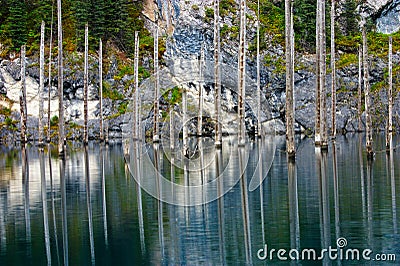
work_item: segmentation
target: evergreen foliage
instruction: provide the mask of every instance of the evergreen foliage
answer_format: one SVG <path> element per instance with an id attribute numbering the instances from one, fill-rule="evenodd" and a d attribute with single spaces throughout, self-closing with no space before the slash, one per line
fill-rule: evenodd
<path id="1" fill-rule="evenodd" d="M 142 1 L 118 0 L 62 0 L 63 24 L 63 31 L 66 50 L 82 50 L 84 42 L 84 27 L 87 22 L 89 23 L 90 44 L 92 49 L 97 49 L 98 38 L 102 38 L 104 42 L 110 41 L 120 49 L 128 54 L 132 54 L 134 46 L 134 31 L 140 31 L 140 35 L 144 37 L 150 35 L 144 27 L 144 24 L 141 18 L 142 5 Z M 56 13 L 56 6 L 52 4 L 54 0 L 33 0 L 29 1 L 13 0 L 1 1 L 0 10 L 0 42 L 4 44 L 12 44 L 12 49 L 18 50 L 22 44 L 27 43 L 29 49 L 36 49 L 39 41 L 40 24 L 43 19 L 47 28 L 46 33 L 48 36 L 51 23 L 52 8 Z M 149 47 L 146 43 L 143 47 L 152 49 L 152 45 Z"/>

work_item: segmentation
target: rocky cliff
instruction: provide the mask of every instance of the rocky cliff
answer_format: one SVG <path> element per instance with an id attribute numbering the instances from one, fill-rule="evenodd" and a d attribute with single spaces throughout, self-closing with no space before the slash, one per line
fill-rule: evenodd
<path id="1" fill-rule="evenodd" d="M 213 54 L 213 21 L 209 11 L 213 1 L 146 0 L 143 12 L 146 27 L 152 32 L 154 28 L 154 10 L 160 11 L 161 18 L 160 26 L 166 42 L 166 50 L 162 58 L 161 83 L 163 94 L 161 112 L 167 112 L 172 88 L 183 87 L 188 91 L 190 116 L 196 117 L 199 87 L 206 92 L 204 117 L 212 117 L 214 101 Z M 265 131 L 284 133 L 285 103 L 284 48 L 275 40 L 275 36 L 265 35 L 263 41 L 261 76 L 262 110 L 260 118 L 256 118 L 256 65 L 254 51 L 249 49 L 246 64 L 246 126 L 249 131 L 253 130 L 257 119 L 262 119 Z M 229 133 L 235 132 L 237 105 L 237 54 L 238 40 L 237 27 L 238 3 L 223 11 L 221 26 L 222 88 L 222 102 L 224 130 Z M 104 115 L 108 117 L 108 126 L 111 137 L 119 137 L 128 124 L 130 114 L 125 114 L 132 90 L 132 73 L 121 72 L 120 61 L 115 55 L 110 55 L 105 76 L 105 88 L 108 92 L 108 98 L 105 102 Z M 296 58 L 295 88 L 296 124 L 297 132 L 313 132 L 314 124 L 315 92 L 314 55 L 297 53 Z M 10 128 L 18 138 L 20 71 L 19 58 L 9 60 L 3 60 L 0 65 L 0 82 L 1 103 L 5 115 L 0 115 L 1 137 L 10 139 Z M 78 53 L 67 54 L 65 70 L 64 96 L 66 101 L 66 116 L 69 127 L 69 138 L 81 138 L 83 111 L 83 82 L 82 55 Z M 357 119 L 356 97 L 358 78 L 358 66 L 354 62 L 338 68 L 338 127 L 341 132 L 352 132 L 358 128 Z M 385 76 L 387 61 L 385 57 L 372 56 L 370 61 L 371 71 L 371 84 L 381 84 L 374 89 L 373 103 L 374 127 L 382 130 L 385 125 L 387 99 L 385 85 Z M 400 6 L 400 0 L 369 0 L 369 15 L 375 19 L 378 32 L 391 33 L 399 29 L 398 21 Z M 38 75 L 37 58 L 28 58 L 27 81 L 28 109 L 29 120 L 28 131 L 32 139 L 36 138 L 38 107 Z M 93 55 L 90 59 L 90 88 L 89 101 L 90 135 L 93 139 L 98 136 L 98 61 Z M 143 121 L 151 128 L 153 112 L 152 107 L 153 80 L 151 77 L 141 83 Z M 256 23 L 254 11 L 248 8 L 247 26 L 248 48 L 254 43 Z M 55 77 L 51 81 L 51 116 L 57 115 L 58 111 L 56 88 L 57 81 Z M 400 128 L 400 105 L 398 97 L 395 103 L 395 126 Z M 200 76 L 199 61 L 202 46 L 205 52 L 204 75 Z M 142 58 L 143 66 L 151 68 L 151 58 Z M 394 54 L 394 64 L 400 64 L 400 52 Z M 331 79 L 327 77 L 327 91 L 329 92 Z M 344 53 L 338 50 L 339 57 Z M 331 108 L 328 103 L 328 115 Z M 176 105 L 178 113 L 181 109 Z"/>

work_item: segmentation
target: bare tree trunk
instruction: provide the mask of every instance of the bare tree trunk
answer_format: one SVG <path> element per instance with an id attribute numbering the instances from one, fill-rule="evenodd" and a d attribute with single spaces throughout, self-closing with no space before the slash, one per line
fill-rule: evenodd
<path id="1" fill-rule="evenodd" d="M 257 112 L 257 134 L 260 138 L 262 134 L 261 129 L 262 128 L 261 121 L 261 87 L 260 66 L 260 0 L 258 0 L 257 3 L 257 103 L 258 107 Z"/>
<path id="2" fill-rule="evenodd" d="M 331 65 L 332 75 L 331 96 L 332 104 L 331 102 L 332 108 L 331 106 L 332 125 L 331 133 L 334 140 L 336 137 L 337 132 L 336 117 L 336 112 L 337 108 L 336 103 L 336 62 L 336 57 L 335 52 L 336 54 L 335 39 L 335 1 L 337 0 L 330 0 L 332 1 L 331 6 Z"/>
<path id="3" fill-rule="evenodd" d="M 158 143 L 160 139 L 159 138 L 159 76 L 158 49 L 159 26 L 158 23 L 158 16 L 156 13 L 156 19 L 155 17 L 156 23 L 154 41 L 154 62 L 155 86 L 154 107 L 154 124 L 153 141 L 154 143 Z"/>
<path id="4" fill-rule="evenodd" d="M 320 110 L 321 111 L 320 115 L 321 129 L 320 127 L 321 133 L 321 148 L 326 149 L 328 148 L 327 118 L 326 97 L 326 22 L 325 13 L 326 9 L 325 0 L 320 0 L 321 5 L 320 26 L 320 32 L 321 30 L 320 39 L 320 50 L 321 54 L 320 59 L 320 95 L 321 99 Z"/>
<path id="5" fill-rule="evenodd" d="M 371 116 L 369 112 L 369 109 L 371 105 L 370 91 L 369 76 L 369 70 L 368 61 L 369 59 L 367 42 L 366 27 L 365 17 L 363 17 L 362 22 L 362 28 L 363 50 L 363 59 L 364 79 L 365 101 L 366 124 L 366 144 L 367 154 L 368 158 L 372 159 L 374 154 L 373 149 L 373 140 L 372 135 L 373 133 Z"/>
<path id="6" fill-rule="evenodd" d="M 52 81 L 51 83 L 52 77 L 52 72 L 51 74 L 52 68 L 52 51 L 53 33 L 53 29 L 54 9 L 54 1 L 53 1 L 51 17 L 50 35 L 49 46 L 49 57 L 48 76 L 48 106 L 47 115 L 48 113 L 47 122 L 47 142 L 51 142 L 51 97 Z"/>
<path id="7" fill-rule="evenodd" d="M 202 83 L 204 82 L 204 76 L 203 72 L 204 62 L 204 48 L 202 44 L 201 51 L 199 65 L 199 85 L 198 83 L 199 89 L 199 106 L 198 125 L 197 134 L 198 136 L 202 136 L 203 112 L 204 97 L 203 94 L 203 87 Z"/>
<path id="8" fill-rule="evenodd" d="M 99 112 L 100 120 L 100 141 L 103 142 L 104 140 L 103 118 L 103 48 L 102 39 L 100 39 L 99 42 L 99 96 L 100 114 Z"/>
<path id="9" fill-rule="evenodd" d="M 187 95 L 186 88 L 183 88 L 182 97 L 182 101 L 183 119 L 183 154 L 186 156 L 188 156 L 188 139 L 187 116 Z"/>
<path id="10" fill-rule="evenodd" d="M 88 23 L 86 23 L 85 26 L 85 42 L 84 63 L 84 92 L 83 90 L 84 98 L 84 141 L 83 139 L 84 145 L 88 145 Z"/>
<path id="11" fill-rule="evenodd" d="M 289 157 L 295 158 L 295 153 L 294 130 L 294 89 L 293 84 L 294 58 L 293 54 L 294 50 L 293 25 L 292 0 L 285 0 L 285 27 L 286 65 L 286 146 L 287 152 Z"/>
<path id="12" fill-rule="evenodd" d="M 321 143 L 321 116 L 320 118 L 321 109 L 320 102 L 321 104 L 320 96 L 321 98 L 320 91 L 320 70 L 321 62 L 320 64 L 321 58 L 320 59 L 321 49 L 320 39 L 321 31 L 321 27 L 320 22 L 321 18 L 321 6 L 320 1 L 322 0 L 317 0 L 316 23 L 316 92 L 315 90 L 316 96 L 315 103 L 316 107 L 315 112 L 315 145 L 320 147 Z"/>
<path id="13" fill-rule="evenodd" d="M 221 93 L 220 58 L 220 23 L 219 4 L 219 0 L 214 0 L 214 67 L 215 101 L 215 144 L 217 148 L 222 147 L 222 130 L 220 122 L 221 102 L 220 104 Z"/>
<path id="14" fill-rule="evenodd" d="M 358 78 L 358 131 L 361 132 L 362 130 L 362 47 L 359 47 L 359 51 L 358 52 L 359 56 L 358 61 L 358 71 L 359 69 Z"/>
<path id="15" fill-rule="evenodd" d="M 238 137 L 238 146 L 244 146 L 245 144 L 246 127 L 245 126 L 245 97 L 246 75 L 245 77 L 246 69 L 246 46 L 245 48 L 246 42 L 246 0 L 240 0 L 240 35 L 239 48 L 238 61 L 239 59 L 238 66 L 238 90 L 239 94 L 238 111 L 238 124 L 239 128 Z"/>
<path id="16" fill-rule="evenodd" d="M 393 131 L 393 69 L 392 71 L 393 63 L 393 57 L 392 40 L 392 36 L 389 36 L 389 46 L 388 73 L 389 77 L 388 100 L 388 120 L 387 124 L 386 141 L 386 148 L 389 149 L 390 147 L 390 135 Z"/>
<path id="17" fill-rule="evenodd" d="M 63 40 L 62 33 L 62 19 L 61 0 L 57 0 L 58 20 L 58 86 L 59 108 L 59 123 L 58 127 L 59 133 L 58 148 L 59 156 L 64 158 L 64 115 L 63 92 L 63 48 L 62 44 Z"/>
<path id="18" fill-rule="evenodd" d="M 138 76 L 139 75 L 138 71 L 139 65 L 139 33 L 137 30 L 135 33 L 135 46 L 134 65 L 135 73 L 134 77 L 135 95 L 135 107 L 134 114 L 135 118 L 133 122 L 135 124 L 134 127 L 134 137 L 138 139 L 139 139 L 139 130 L 140 132 L 139 122 L 141 118 L 139 114 L 139 106 L 140 96 Z"/>
<path id="19" fill-rule="evenodd" d="M 38 123 L 39 131 L 39 138 L 38 143 L 41 148 L 44 144 L 43 138 L 44 140 L 43 121 L 43 114 L 44 88 L 44 43 L 45 27 L 45 23 L 46 22 L 42 21 L 41 26 L 40 48 L 40 72 L 39 77 L 40 75 L 39 88 L 39 119 Z"/>
<path id="20" fill-rule="evenodd" d="M 21 124 L 21 144 L 24 145 L 27 141 L 27 114 L 26 93 L 26 47 L 24 44 L 21 48 L 21 58 L 20 56 L 21 64 L 21 83 L 20 102 Z"/>

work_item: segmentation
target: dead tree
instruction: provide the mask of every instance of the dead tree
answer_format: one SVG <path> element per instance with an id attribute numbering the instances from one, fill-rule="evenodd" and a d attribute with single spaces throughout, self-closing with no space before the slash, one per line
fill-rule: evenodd
<path id="1" fill-rule="evenodd" d="M 363 81 L 362 72 L 362 47 L 360 46 L 358 50 L 358 131 L 361 132 L 362 130 L 362 79 Z"/>
<path id="2" fill-rule="evenodd" d="M 336 58 L 335 51 L 336 53 L 335 41 L 335 1 L 337 0 L 331 0 L 331 54 L 331 69 L 332 73 L 331 92 L 331 114 L 332 120 L 331 133 L 333 138 L 336 138 L 337 131 L 336 118 L 336 112 L 337 108 L 336 103 L 337 98 L 336 93 Z"/>
<path id="3" fill-rule="evenodd" d="M 84 137 L 83 141 L 84 145 L 88 145 L 88 23 L 86 23 L 85 26 L 85 42 L 84 47 L 85 45 L 84 60 L 84 89 L 83 93 L 84 101 Z"/>
<path id="4" fill-rule="evenodd" d="M 24 44 L 21 48 L 21 58 L 20 56 L 21 64 L 21 83 L 20 102 L 21 124 L 21 134 L 20 136 L 21 140 L 20 140 L 22 145 L 24 145 L 27 141 L 27 113 L 26 92 L 26 47 Z"/>
<path id="5" fill-rule="evenodd" d="M 99 122 L 100 126 L 100 141 L 103 142 L 104 138 L 103 119 L 103 47 L 102 40 L 100 37 L 99 44 L 99 102 L 100 114 L 99 112 L 100 120 Z"/>
<path id="6" fill-rule="evenodd" d="M 320 118 L 321 109 L 320 102 L 321 104 L 320 93 L 320 80 L 321 82 L 320 73 L 321 59 L 320 57 L 321 51 L 321 46 L 320 42 L 321 40 L 320 36 L 321 32 L 320 27 L 321 18 L 320 20 L 321 12 L 321 8 L 320 1 L 322 0 L 317 0 L 316 24 L 316 87 L 315 94 L 316 92 L 315 105 L 316 105 L 315 112 L 315 145 L 317 146 L 321 145 L 321 116 Z"/>
<path id="7" fill-rule="evenodd" d="M 261 81 L 260 72 L 260 1 L 258 0 L 257 3 L 257 103 L 258 107 L 257 112 L 257 134 L 260 138 L 262 134 L 261 129 L 261 84 L 260 79 Z"/>
<path id="8" fill-rule="evenodd" d="M 240 0 L 240 39 L 239 43 L 238 64 L 238 90 L 239 94 L 238 105 L 238 124 L 239 128 L 238 133 L 238 146 L 245 146 L 245 137 L 246 133 L 245 122 L 245 94 L 246 78 L 245 74 L 246 70 L 246 49 L 245 45 L 246 41 L 246 0 Z"/>
<path id="9" fill-rule="evenodd" d="M 386 148 L 389 149 L 390 147 L 390 135 L 393 131 L 393 72 L 392 74 L 393 70 L 392 71 L 393 65 L 393 55 L 392 40 L 392 36 L 389 36 L 389 40 L 388 71 L 389 86 L 388 89 L 388 119 L 387 123 L 386 142 Z"/>
<path id="10" fill-rule="evenodd" d="M 134 137 L 138 139 L 140 134 L 139 133 L 140 129 L 139 124 L 140 119 L 139 108 L 140 101 L 139 80 L 139 76 L 138 78 L 139 73 L 138 68 L 139 70 L 139 33 L 137 30 L 135 33 L 135 42 L 134 63 L 134 70 L 135 68 L 134 77 L 135 97 L 135 102 L 134 119 L 133 123 L 135 123 L 134 128 Z"/>
<path id="11" fill-rule="evenodd" d="M 40 48 L 40 60 L 39 66 L 40 64 L 39 85 L 39 115 L 38 128 L 39 126 L 38 143 L 41 148 L 42 147 L 44 143 L 43 139 L 44 134 L 43 125 L 43 116 L 44 92 L 44 46 L 45 24 L 44 20 L 43 22 L 42 20 L 41 27 Z"/>
<path id="12" fill-rule="evenodd" d="M 294 81 L 293 77 L 294 69 L 294 58 L 293 51 L 294 41 L 293 34 L 294 36 L 293 23 L 293 13 L 292 0 L 285 0 L 285 44 L 286 66 L 286 147 L 289 158 L 294 158 L 295 156 L 294 126 Z"/>
<path id="13" fill-rule="evenodd" d="M 204 49 L 203 45 L 202 45 L 200 53 L 199 68 L 199 85 L 198 83 L 199 89 L 199 108 L 198 123 L 197 134 L 198 136 L 202 136 L 203 113 L 203 106 L 204 102 L 203 89 L 202 83 L 204 79 L 203 69 L 204 65 Z"/>
<path id="14" fill-rule="evenodd" d="M 51 74 L 52 68 L 52 57 L 53 27 L 53 21 L 54 17 L 53 4 L 52 7 L 51 20 L 50 31 L 49 50 L 49 57 L 48 76 L 48 106 L 47 115 L 48 113 L 47 122 L 47 142 L 51 142 L 51 95 L 52 81 L 51 83 L 52 77 L 52 72 Z"/>
<path id="15" fill-rule="evenodd" d="M 57 0 L 58 20 L 58 87 L 59 109 L 59 122 L 58 127 L 59 133 L 58 148 L 59 156 L 62 157 L 64 156 L 64 115 L 63 92 L 63 52 L 62 21 L 62 11 L 61 0 Z"/>
<path id="16" fill-rule="evenodd" d="M 159 136 L 159 75 L 158 48 L 159 29 L 158 20 L 158 16 L 156 12 L 155 17 L 155 22 L 154 45 L 154 68 L 155 82 L 154 109 L 154 122 L 153 141 L 154 143 L 158 143 L 160 141 Z"/>
<path id="17" fill-rule="evenodd" d="M 321 135 L 321 148 L 326 149 L 328 148 L 327 120 L 326 96 L 326 26 L 325 11 L 326 9 L 325 0 L 320 0 L 320 12 L 321 12 L 319 17 L 320 21 L 320 62 L 320 101 L 321 99 L 320 108 L 320 119 L 321 127 L 320 125 Z"/>
<path id="18" fill-rule="evenodd" d="M 373 149 L 373 140 L 372 136 L 373 132 L 372 125 L 372 119 L 370 114 L 371 100 L 370 94 L 369 73 L 369 69 L 368 60 L 369 62 L 368 48 L 366 30 L 366 25 L 365 16 L 363 16 L 361 25 L 362 29 L 363 51 L 363 63 L 364 77 L 363 75 L 364 80 L 365 102 L 366 125 L 366 147 L 368 158 L 372 159 L 374 154 Z"/>
<path id="19" fill-rule="evenodd" d="M 219 4 L 219 0 L 214 0 L 214 75 L 215 97 L 215 144 L 217 148 L 222 147 L 222 130 L 220 122 L 221 102 L 220 104 L 221 92 L 221 87 L 220 64 L 220 25 Z"/>

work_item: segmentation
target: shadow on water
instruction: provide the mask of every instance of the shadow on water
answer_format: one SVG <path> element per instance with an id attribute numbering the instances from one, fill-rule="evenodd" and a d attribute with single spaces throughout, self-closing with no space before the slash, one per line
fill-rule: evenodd
<path id="1" fill-rule="evenodd" d="M 398 215 L 400 182 L 399 159 L 394 148 L 397 138 L 393 135 L 389 152 L 377 153 L 374 161 L 367 160 L 362 135 L 349 135 L 337 139 L 329 148 L 329 152 L 316 151 L 311 139 L 303 139 L 295 162 L 289 161 L 283 152 L 284 140 L 278 137 L 272 140 L 278 148 L 271 166 L 271 138 L 260 139 L 239 148 L 234 139 L 220 149 L 207 149 L 208 141 L 197 141 L 199 149 L 191 160 L 182 161 L 178 149 L 167 155 L 162 144 L 146 146 L 137 141 L 126 165 L 121 145 L 116 143 L 107 146 L 90 143 L 87 148 L 77 145 L 69 149 L 65 160 L 59 159 L 50 146 L 42 153 L 35 147 L 6 149 L 0 155 L 0 265 L 85 265 L 89 264 L 124 265 L 170 265 L 203 264 L 223 265 L 238 264 L 297 265 L 358 265 L 362 261 L 330 260 L 325 258 L 321 261 L 280 261 L 275 250 L 272 259 L 261 260 L 256 253 L 267 246 L 268 256 L 271 249 L 300 250 L 313 247 L 318 252 L 330 246 L 336 247 L 338 238 L 347 239 L 347 248 L 370 249 L 377 253 L 390 253 L 399 256 L 400 241 Z M 159 198 L 169 192 L 172 198 L 188 204 L 184 206 L 173 205 L 157 200 L 141 188 L 143 184 L 152 185 Z M 211 202 L 192 206 L 187 203 L 208 202 L 210 196 L 224 194 Z M 253 178 L 261 185 L 252 192 L 249 188 Z M 151 164 L 143 160 L 144 153 L 148 151 Z M 172 184 L 187 186 L 184 190 L 178 190 Z M 201 186 L 213 183 L 210 191 Z M 157 178 L 152 177 L 154 167 L 157 171 Z M 162 178 L 172 182 L 168 183 L 161 182 Z"/>

